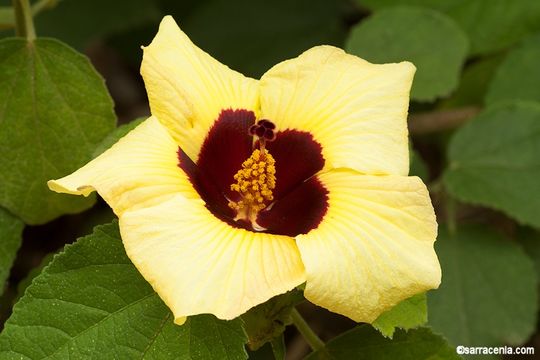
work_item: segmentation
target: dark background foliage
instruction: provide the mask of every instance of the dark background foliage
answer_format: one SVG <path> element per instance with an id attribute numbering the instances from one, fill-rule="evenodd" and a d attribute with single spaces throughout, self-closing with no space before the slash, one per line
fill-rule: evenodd
<path id="1" fill-rule="evenodd" d="M 430 334 L 440 334 L 453 348 L 457 345 L 481 346 L 520 345 L 535 346 L 540 356 L 540 339 L 537 323 L 540 258 L 540 20 L 540 2 L 533 0 L 270 0 L 177 0 L 55 0 L 34 2 L 44 6 L 34 18 L 37 36 L 55 38 L 85 54 L 104 79 L 114 104 L 114 115 L 104 89 L 104 98 L 88 97 L 102 108 L 99 120 L 88 119 L 88 142 L 70 151 L 72 162 L 61 160 L 59 166 L 70 172 L 112 143 L 119 136 L 117 132 L 104 141 L 116 117 L 118 125 L 129 124 L 119 132 L 127 132 L 134 120 L 150 114 L 139 69 L 142 53 L 140 46 L 149 44 L 163 15 L 171 14 L 196 45 L 232 68 L 256 79 L 277 62 L 296 56 L 313 45 L 332 44 L 375 63 L 411 60 L 418 68 L 412 90 L 409 121 L 411 140 L 411 174 L 420 176 L 428 185 L 441 227 L 436 247 L 444 273 L 441 289 L 427 293 L 428 329 L 421 329 L 405 340 L 423 345 L 432 352 L 411 352 L 411 360 L 437 354 L 442 358 L 452 358 Z M 46 189 L 28 186 L 34 179 L 55 177 L 38 163 L 11 160 L 37 156 L 13 145 L 12 139 L 25 131 L 6 124 L 21 122 L 5 108 L 14 108 L 15 114 L 22 114 L 33 104 L 8 104 L 8 79 L 14 78 L 6 64 L 12 61 L 14 66 L 27 60 L 24 56 L 9 59 L 8 52 L 20 49 L 18 43 L 5 43 L 0 49 L 0 182 L 0 281 L 6 281 L 0 301 L 1 324 L 11 315 L 13 307 L 31 281 L 62 247 L 91 232 L 95 225 L 110 222 L 115 216 L 101 200 L 67 204 L 47 197 Z M 380 346 L 386 341 L 369 327 L 356 327 L 352 321 L 302 302 L 299 308 L 324 341 L 351 329 L 355 330 L 327 346 L 336 358 L 347 358 L 347 346 L 361 338 L 370 346 Z M 77 54 L 53 42 L 41 41 L 43 68 L 54 67 L 54 54 L 81 60 L 80 68 L 68 71 L 83 78 L 90 67 Z M 288 359 L 302 358 L 309 350 L 301 336 L 290 326 L 285 332 Z M 38 128 L 28 127 L 20 142 L 31 148 L 38 138 L 48 139 Z M 249 355 L 252 359 L 272 358 L 270 343 Z M 393 358 L 386 353 L 363 351 L 372 359 Z M 0 37 L 13 37 L 13 29 L 1 25 Z M 212 320 L 204 318 L 193 321 L 193 331 Z M 10 7 L 10 1 L 0 0 L 0 6 Z M 114 238 L 115 229 L 102 230 Z M 399 329 L 396 341 L 407 335 Z M 59 115 L 50 112 L 51 123 Z M 65 265 L 59 260 L 55 268 Z M 26 194 L 24 204 L 19 200 Z"/>

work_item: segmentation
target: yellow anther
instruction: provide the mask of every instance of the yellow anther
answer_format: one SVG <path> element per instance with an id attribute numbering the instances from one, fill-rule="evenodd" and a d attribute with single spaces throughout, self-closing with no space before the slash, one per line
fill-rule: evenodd
<path id="1" fill-rule="evenodd" d="M 276 174 L 275 161 L 271 154 L 265 149 L 256 149 L 247 160 L 243 162 L 242 167 L 234 176 L 235 183 L 231 184 L 230 189 L 241 196 L 241 200 L 236 202 L 230 201 L 228 206 L 237 212 L 236 220 L 244 219 L 251 222 L 254 228 L 260 228 L 256 223 L 257 213 L 268 205 L 273 199 L 273 193 L 272 191 L 275 187 L 276 181 L 275 172 Z"/>

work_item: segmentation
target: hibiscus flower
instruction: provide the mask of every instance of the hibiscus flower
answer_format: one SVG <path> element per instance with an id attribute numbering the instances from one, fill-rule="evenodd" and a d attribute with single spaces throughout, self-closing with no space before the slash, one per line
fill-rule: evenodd
<path id="1" fill-rule="evenodd" d="M 127 255 L 172 311 L 178 325 L 191 315 L 209 312 L 222 319 L 232 319 L 272 297 L 305 283 L 305 297 L 311 302 L 360 322 L 372 322 L 383 312 L 412 295 L 437 287 L 440 281 L 440 268 L 433 246 L 438 228 L 428 192 L 419 177 L 408 177 L 408 135 L 406 123 L 409 94 L 415 67 L 409 62 L 375 65 L 330 46 L 318 46 L 273 67 L 258 81 L 231 70 L 194 45 L 170 16 L 164 18 L 155 39 L 145 48 L 141 71 L 148 93 L 152 116 L 98 157 L 65 178 L 48 181 L 53 191 L 87 196 L 95 189 L 119 216 L 119 226 Z"/>

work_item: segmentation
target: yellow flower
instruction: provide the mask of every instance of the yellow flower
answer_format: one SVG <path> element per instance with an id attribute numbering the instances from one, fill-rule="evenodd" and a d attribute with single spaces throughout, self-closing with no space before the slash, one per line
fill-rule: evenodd
<path id="1" fill-rule="evenodd" d="M 306 282 L 305 297 L 314 303 L 357 321 L 372 322 L 383 312 L 408 297 L 439 286 L 441 272 L 433 246 L 438 228 L 426 187 L 418 177 L 408 177 L 408 138 L 406 122 L 410 88 L 415 69 L 411 63 L 375 65 L 330 46 L 317 46 L 295 58 L 275 65 L 257 81 L 231 70 L 195 46 L 170 17 L 165 17 L 153 42 L 145 48 L 141 71 L 147 88 L 152 116 L 97 158 L 67 177 L 48 182 L 53 191 L 87 196 L 95 189 L 116 212 L 125 249 L 135 266 L 173 312 L 176 323 L 181 324 L 190 314 L 211 313 L 222 319 L 232 319 L 272 297 Z"/>

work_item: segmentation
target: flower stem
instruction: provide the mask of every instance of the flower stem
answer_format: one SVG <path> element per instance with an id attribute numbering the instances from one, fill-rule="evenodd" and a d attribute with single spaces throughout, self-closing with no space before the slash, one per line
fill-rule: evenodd
<path id="1" fill-rule="evenodd" d="M 435 132 L 448 130 L 456 128 L 468 121 L 479 113 L 481 109 L 473 106 L 468 106 L 466 107 L 453 109 L 437 110 L 429 112 L 412 114 L 409 116 L 408 123 L 409 131 L 411 134 L 418 135 L 427 134 Z"/>
<path id="2" fill-rule="evenodd" d="M 323 349 L 325 345 L 324 343 L 311 328 L 301 315 L 296 308 L 293 308 L 291 314 L 292 321 L 295 326 L 305 339 L 311 348 L 315 351 Z"/>
<path id="3" fill-rule="evenodd" d="M 32 12 L 30 5 L 29 0 L 13 0 L 13 6 L 15 13 L 15 24 L 16 32 L 17 36 L 25 37 L 30 43 L 36 39 L 36 35 L 33 21 Z"/>

